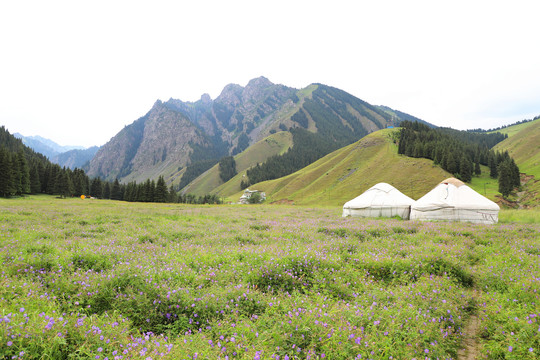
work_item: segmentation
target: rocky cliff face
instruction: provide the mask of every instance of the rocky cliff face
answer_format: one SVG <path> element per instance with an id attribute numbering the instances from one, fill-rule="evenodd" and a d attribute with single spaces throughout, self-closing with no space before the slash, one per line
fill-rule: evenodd
<path id="1" fill-rule="evenodd" d="M 212 146 L 200 129 L 181 112 L 170 108 L 158 100 L 149 112 L 143 117 L 126 127 L 101 148 L 90 163 L 88 174 L 92 176 L 100 176 L 107 179 L 113 179 L 117 177 L 123 181 L 143 181 L 149 178 L 154 178 L 177 169 L 188 164 L 194 145 L 210 147 Z"/>
<path id="2" fill-rule="evenodd" d="M 162 174 L 170 183 L 179 181 L 185 167 L 205 163 L 242 150 L 272 133 L 297 127 L 301 127 L 340 146 L 352 143 L 368 133 L 392 124 L 395 117 L 341 90 L 318 84 L 311 85 L 301 90 L 273 83 L 263 76 L 250 81 L 245 87 L 235 84 L 228 84 L 214 101 L 206 93 L 197 102 L 186 102 L 170 98 L 165 104 L 158 100 L 150 111 L 144 116 L 125 128 L 100 149 L 90 164 L 88 175 L 112 179 L 116 177 L 123 181 L 155 179 Z M 198 167 L 199 171 L 204 171 L 206 165 Z M 190 171 L 191 176 L 196 176 L 196 171 Z"/>

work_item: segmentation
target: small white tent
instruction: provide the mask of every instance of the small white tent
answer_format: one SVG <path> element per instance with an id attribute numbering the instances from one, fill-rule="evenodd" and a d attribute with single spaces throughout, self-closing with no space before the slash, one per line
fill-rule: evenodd
<path id="1" fill-rule="evenodd" d="M 409 219 L 410 210 L 414 200 L 405 195 L 391 185 L 384 183 L 378 183 L 357 197 L 345 203 L 343 207 L 343 217 L 349 216 L 370 217 L 391 217 L 398 216 L 404 219 Z"/>
<path id="2" fill-rule="evenodd" d="M 450 178 L 443 181 L 421 198 L 417 200 L 411 209 L 410 219 L 429 220 L 456 221 L 489 224 L 494 224 L 498 222 L 498 213 L 500 209 L 498 205 L 472 189 L 459 180 L 454 178 Z"/>

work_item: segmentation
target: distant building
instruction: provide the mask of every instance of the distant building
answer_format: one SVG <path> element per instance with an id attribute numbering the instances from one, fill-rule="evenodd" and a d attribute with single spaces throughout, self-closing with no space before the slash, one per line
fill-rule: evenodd
<path id="1" fill-rule="evenodd" d="M 254 193 L 256 193 L 260 194 L 260 200 L 261 202 L 265 200 L 266 199 L 266 195 L 265 192 L 262 192 L 258 190 L 251 190 L 247 189 L 243 192 L 245 193 L 240 197 L 239 202 L 239 204 L 248 204 L 249 202 L 249 200 Z"/>

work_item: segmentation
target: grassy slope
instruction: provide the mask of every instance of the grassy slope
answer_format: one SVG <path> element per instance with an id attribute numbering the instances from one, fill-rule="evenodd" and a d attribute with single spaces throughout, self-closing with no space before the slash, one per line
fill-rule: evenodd
<path id="1" fill-rule="evenodd" d="M 501 130 L 504 133 L 508 133 L 509 138 L 496 145 L 494 149 L 500 151 L 508 151 L 515 160 L 521 172 L 535 177 L 535 180 L 529 183 L 526 190 L 533 196 L 527 200 L 527 205 L 534 205 L 540 203 L 540 119 L 526 123 L 517 125 Z"/>
<path id="2" fill-rule="evenodd" d="M 373 133 L 350 145 L 336 151 L 326 156 L 305 168 L 285 177 L 253 185 L 249 188 L 265 191 L 269 201 L 280 201 L 284 200 L 293 201 L 298 204 L 314 204 L 326 206 L 332 206 L 341 205 L 345 202 L 357 196 L 375 184 L 381 182 L 387 182 L 414 199 L 417 199 L 433 188 L 436 184 L 450 175 L 438 166 L 433 166 L 432 161 L 425 159 L 408 158 L 397 154 L 397 146 L 391 141 L 392 134 L 397 129 L 385 129 Z M 233 201 L 239 198 L 241 191 L 230 197 Z"/>
<path id="3" fill-rule="evenodd" d="M 495 146 L 495 150 L 503 151 L 507 150 L 514 159 L 520 168 L 521 171 L 536 177 L 540 177 L 540 119 L 531 122 L 514 126 L 504 129 L 509 136 L 509 138 Z"/>
<path id="4" fill-rule="evenodd" d="M 537 126 L 540 121 L 540 118 L 539 120 L 533 121 L 528 122 L 511 126 L 501 129 L 492 132 L 499 132 L 503 134 L 508 134 L 509 137 L 511 137 L 519 132 L 528 128 L 531 126 Z"/>
<path id="5" fill-rule="evenodd" d="M 219 176 L 219 165 L 216 165 L 198 177 L 190 184 L 186 187 L 186 192 L 201 195 L 211 193 L 216 193 L 220 195 L 226 196 L 239 191 L 242 176 L 248 168 L 264 161 L 271 156 L 284 153 L 292 144 L 292 134 L 284 131 L 273 134 L 251 146 L 243 152 L 235 156 L 236 167 L 239 174 L 225 184 L 223 184 Z"/>

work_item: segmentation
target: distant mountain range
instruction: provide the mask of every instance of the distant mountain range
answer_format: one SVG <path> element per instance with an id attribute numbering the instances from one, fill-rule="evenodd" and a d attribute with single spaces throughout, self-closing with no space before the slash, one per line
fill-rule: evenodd
<path id="1" fill-rule="evenodd" d="M 157 101 L 148 113 L 123 129 L 98 151 L 87 168 L 89 177 L 99 176 L 110 181 L 116 178 L 123 182 L 135 181 L 139 182 L 164 176 L 168 183 L 183 187 L 215 164 L 221 157 L 239 154 L 252 145 L 271 135 L 282 131 L 295 133 L 291 146 L 299 158 L 307 157 L 303 161 L 311 162 L 331 151 L 352 143 L 374 131 L 397 125 L 404 119 L 420 119 L 386 107 L 373 106 L 339 89 L 321 84 L 312 84 L 301 90 L 273 83 L 263 76 L 250 81 L 245 87 L 235 84 L 228 84 L 214 101 L 206 93 L 197 102 L 185 102 L 172 98 L 165 102 Z M 276 154 L 268 152 L 267 157 Z M 266 161 L 265 156 L 258 161 Z M 309 156 L 303 152 L 310 152 Z"/>
<path id="2" fill-rule="evenodd" d="M 47 157 L 50 161 L 59 165 L 62 167 L 67 167 L 71 169 L 77 168 L 81 168 L 92 159 L 100 147 L 95 146 L 87 149 L 81 146 L 62 146 L 49 139 L 39 136 L 24 136 L 19 133 L 12 134 L 17 138 L 21 139 L 24 144 L 35 151 L 42 154 Z"/>

